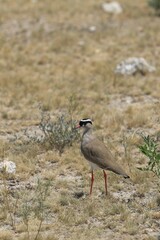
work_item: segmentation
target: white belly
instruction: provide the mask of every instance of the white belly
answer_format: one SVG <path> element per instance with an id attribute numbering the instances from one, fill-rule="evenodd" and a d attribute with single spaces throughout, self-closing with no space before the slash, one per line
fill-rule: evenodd
<path id="1" fill-rule="evenodd" d="M 95 169 L 99 168 L 99 166 L 91 162 L 89 162 L 90 166 L 91 166 L 91 170 L 95 170 Z"/>

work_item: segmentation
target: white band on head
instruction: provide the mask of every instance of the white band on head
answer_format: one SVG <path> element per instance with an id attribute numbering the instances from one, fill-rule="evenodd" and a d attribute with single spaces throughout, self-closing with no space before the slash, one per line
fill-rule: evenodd
<path id="1" fill-rule="evenodd" d="M 79 124 L 80 126 L 84 126 L 89 123 L 92 124 L 92 122 L 90 118 L 85 118 L 81 120 L 80 120 Z"/>
<path id="2" fill-rule="evenodd" d="M 92 120 L 88 118 L 87 119 L 83 119 L 80 121 L 85 122 L 92 122 Z"/>

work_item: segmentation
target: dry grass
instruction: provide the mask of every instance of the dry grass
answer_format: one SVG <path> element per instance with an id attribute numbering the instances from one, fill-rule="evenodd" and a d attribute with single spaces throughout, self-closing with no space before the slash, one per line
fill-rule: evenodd
<path id="1" fill-rule="evenodd" d="M 6 230 L 2 230 L 1 232 L 0 230 L 0 239 L 3 240 L 11 240 L 12 238 L 12 232 L 7 230 L 6 232 Z"/>
<path id="2" fill-rule="evenodd" d="M 159 109 L 160 104 L 159 97 L 160 90 L 159 77 L 160 73 L 159 20 L 148 6 L 146 0 L 138 1 L 119 0 L 124 10 L 122 14 L 117 16 L 106 14 L 101 7 L 102 1 L 46 0 L 12 1 L 6 0 L 0 2 L 0 93 L 1 97 L 0 102 L 1 107 L 0 116 L 0 159 L 8 158 L 16 163 L 17 167 L 16 175 L 11 177 L 17 181 L 10 187 L 11 176 L 5 181 L 9 189 L 8 196 L 12 204 L 16 201 L 16 192 L 27 191 L 28 195 L 34 195 L 37 179 L 50 180 L 52 184 L 50 195 L 46 198 L 47 213 L 37 240 L 76 239 L 119 239 L 128 240 L 132 239 L 153 240 L 158 234 L 160 221 L 159 212 L 159 180 L 151 173 L 138 171 L 137 166 L 146 164 L 146 159 L 140 153 L 137 148 L 140 139 L 137 133 L 142 132 L 149 134 L 155 134 L 160 130 Z M 119 176 L 109 173 L 109 195 L 105 198 L 104 191 L 103 171 L 96 171 L 95 176 L 95 183 L 92 197 L 88 196 L 90 180 L 89 167 L 80 154 L 79 144 L 75 143 L 60 156 L 57 152 L 52 149 L 48 150 L 41 144 L 32 141 L 27 144 L 22 135 L 24 129 L 37 126 L 41 118 L 41 109 L 48 111 L 53 118 L 58 114 L 70 112 L 69 100 L 73 96 L 76 108 L 73 112 L 72 118 L 78 121 L 83 117 L 91 117 L 94 121 L 95 128 L 98 134 L 110 148 L 118 161 L 131 176 L 132 181 L 125 181 Z M 0 213 L 0 239 L 7 240 L 29 240 L 24 223 L 17 210 L 15 217 L 15 230 L 11 226 L 10 219 L 6 211 L 3 191 L 4 187 L 1 180 L 0 191 L 0 201 L 2 205 Z M 133 56 L 146 58 L 147 61 L 156 66 L 156 71 L 145 76 L 115 76 L 114 71 L 116 65 L 122 60 Z M 30 240 L 36 235 L 38 219 L 33 214 L 29 220 Z M 23 193 L 18 201 L 20 206 L 24 200 Z M 91 26 L 97 27 L 94 32 L 90 31 Z M 82 197 L 76 198 L 80 192 Z M 22 136 L 16 140 L 15 136 Z"/>

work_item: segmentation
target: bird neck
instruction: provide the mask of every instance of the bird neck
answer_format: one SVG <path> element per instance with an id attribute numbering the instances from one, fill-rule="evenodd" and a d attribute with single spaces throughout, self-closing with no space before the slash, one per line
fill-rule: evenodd
<path id="1" fill-rule="evenodd" d="M 92 132 L 92 126 L 88 126 L 90 127 L 86 126 L 84 129 L 82 137 L 84 137 L 84 135 L 90 135 Z"/>

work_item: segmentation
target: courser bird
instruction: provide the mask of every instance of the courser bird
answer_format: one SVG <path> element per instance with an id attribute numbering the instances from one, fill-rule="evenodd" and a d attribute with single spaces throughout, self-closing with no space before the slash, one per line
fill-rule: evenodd
<path id="1" fill-rule="evenodd" d="M 83 132 L 81 142 L 81 151 L 84 156 L 89 163 L 90 163 L 91 169 L 91 178 L 90 195 L 92 194 L 92 190 L 94 179 L 93 169 L 99 168 L 103 169 L 104 178 L 105 182 L 105 186 L 106 196 L 107 194 L 107 175 L 105 171 L 106 170 L 112 171 L 113 172 L 124 177 L 125 178 L 130 178 L 122 168 L 122 167 L 118 165 L 109 149 L 105 146 L 103 142 L 98 139 L 94 134 L 93 131 L 92 122 L 90 118 L 85 118 L 81 120 L 80 119 L 79 124 L 76 128 L 83 128 Z"/>

